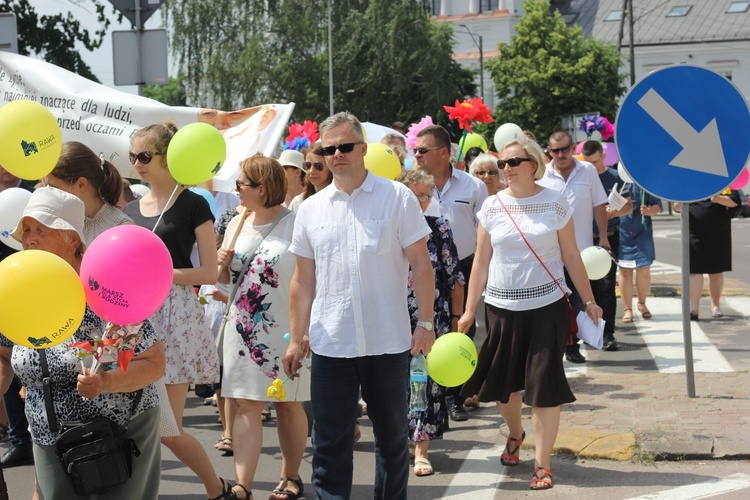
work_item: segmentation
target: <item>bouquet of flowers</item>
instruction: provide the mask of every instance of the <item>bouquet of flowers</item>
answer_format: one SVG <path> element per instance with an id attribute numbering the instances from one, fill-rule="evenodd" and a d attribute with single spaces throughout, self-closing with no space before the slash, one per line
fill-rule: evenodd
<path id="1" fill-rule="evenodd" d="M 289 125 L 289 134 L 285 139 L 284 150 L 292 149 L 298 151 L 304 147 L 308 147 L 319 139 L 318 129 L 318 125 L 316 121 L 305 120 L 302 124 L 296 123 Z"/>
<path id="2" fill-rule="evenodd" d="M 91 340 L 73 343 L 69 347 L 79 349 L 78 358 L 82 360 L 88 357 L 95 358 L 89 371 L 92 376 L 102 365 L 115 363 L 125 373 L 134 354 L 133 349 L 141 337 L 139 331 L 144 322 L 128 325 L 115 325 L 107 322 L 103 336 Z"/>

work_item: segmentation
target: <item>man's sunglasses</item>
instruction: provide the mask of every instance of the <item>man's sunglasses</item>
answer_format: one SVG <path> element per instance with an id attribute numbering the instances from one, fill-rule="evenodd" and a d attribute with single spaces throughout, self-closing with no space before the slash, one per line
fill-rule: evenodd
<path id="1" fill-rule="evenodd" d="M 440 149 L 441 147 L 439 146 L 435 146 L 437 147 L 429 147 L 431 148 L 423 147 L 413 149 L 413 153 L 416 155 L 417 154 L 424 155 L 431 150 Z"/>
<path id="2" fill-rule="evenodd" d="M 566 153 L 570 152 L 571 146 L 572 145 L 568 145 L 568 146 L 557 148 L 548 148 L 548 151 L 555 154 Z"/>
<path id="3" fill-rule="evenodd" d="M 335 146 L 328 146 L 322 148 L 322 154 L 325 156 L 331 156 L 335 154 L 336 150 L 339 150 L 340 152 L 345 154 L 353 151 L 355 145 L 363 144 L 363 141 L 358 141 L 360 142 L 346 143 Z"/>
<path id="4" fill-rule="evenodd" d="M 506 166 L 514 167 L 518 167 L 522 163 L 526 161 L 532 161 L 532 159 L 528 158 L 513 157 L 506 160 L 501 159 L 497 161 L 498 166 L 502 171 Z"/>
<path id="5" fill-rule="evenodd" d="M 154 155 L 155 156 L 163 155 L 166 153 L 160 152 L 143 151 L 137 154 L 130 152 L 129 155 L 129 159 L 130 163 L 134 165 L 137 159 L 141 164 L 146 164 L 150 163 Z"/>
<path id="6" fill-rule="evenodd" d="M 321 162 L 311 162 L 307 161 L 303 163 L 304 171 L 308 171 L 312 168 L 319 172 L 322 171 L 325 167 L 323 163 Z"/>

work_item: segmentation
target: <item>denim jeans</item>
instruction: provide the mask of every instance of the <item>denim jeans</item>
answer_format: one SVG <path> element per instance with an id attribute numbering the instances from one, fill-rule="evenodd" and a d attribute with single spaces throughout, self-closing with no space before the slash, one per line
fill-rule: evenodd
<path id="1" fill-rule="evenodd" d="M 360 386 L 363 398 L 367 403 L 368 415 L 373 425 L 376 462 L 376 471 L 373 498 L 393 500 L 406 499 L 409 470 L 408 443 L 408 405 L 407 400 L 408 378 L 408 352 L 396 354 L 387 354 L 354 358 L 334 358 L 312 354 L 311 398 L 313 418 L 312 442 L 314 451 L 312 481 L 317 498 L 324 500 L 341 500 L 350 498 L 353 478 L 354 425 L 356 421 Z"/>

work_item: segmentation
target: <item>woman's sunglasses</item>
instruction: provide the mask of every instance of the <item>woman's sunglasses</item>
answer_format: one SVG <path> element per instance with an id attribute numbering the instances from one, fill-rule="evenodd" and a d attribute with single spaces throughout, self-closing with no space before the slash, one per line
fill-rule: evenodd
<path id="1" fill-rule="evenodd" d="M 518 167 L 522 163 L 526 161 L 532 161 L 532 159 L 528 158 L 513 157 L 506 160 L 501 159 L 497 161 L 498 166 L 501 170 L 505 168 L 506 165 L 512 167 Z"/>
<path id="2" fill-rule="evenodd" d="M 303 163 L 303 167 L 305 171 L 309 171 L 312 168 L 319 172 L 322 171 L 325 167 L 323 163 L 321 162 L 311 162 L 307 161 Z"/>
<path id="3" fill-rule="evenodd" d="M 150 163 L 154 156 L 158 156 L 166 154 L 162 152 L 143 151 L 137 154 L 130 152 L 129 155 L 129 159 L 130 163 L 134 165 L 137 159 L 141 164 L 146 164 Z"/>
<path id="4" fill-rule="evenodd" d="M 325 156 L 330 156 L 334 155 L 337 149 L 342 153 L 346 154 L 352 152 L 355 145 L 363 144 L 363 140 L 358 142 L 346 143 L 336 146 L 328 146 L 322 148 L 322 154 Z"/>

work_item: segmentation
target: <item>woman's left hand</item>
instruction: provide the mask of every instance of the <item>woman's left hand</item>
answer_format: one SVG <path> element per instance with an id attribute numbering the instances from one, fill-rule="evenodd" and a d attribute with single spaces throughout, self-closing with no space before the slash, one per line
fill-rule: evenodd
<path id="1" fill-rule="evenodd" d="M 103 392 L 107 392 L 104 389 L 105 383 L 104 376 L 106 372 L 98 371 L 93 375 L 89 374 L 89 369 L 85 369 L 84 373 L 78 375 L 77 392 L 82 396 L 89 399 L 93 399 Z"/>

